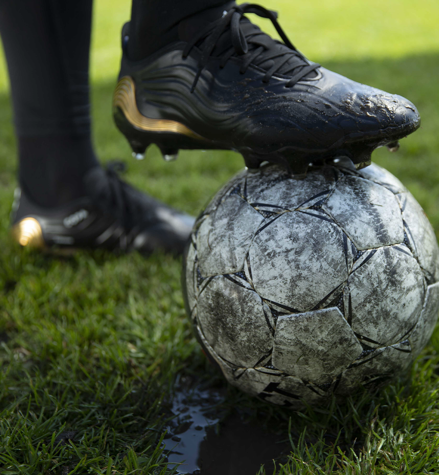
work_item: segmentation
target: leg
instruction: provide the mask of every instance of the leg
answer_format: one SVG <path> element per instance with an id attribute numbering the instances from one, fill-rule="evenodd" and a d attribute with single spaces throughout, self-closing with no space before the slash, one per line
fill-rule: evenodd
<path id="1" fill-rule="evenodd" d="M 74 2 L 51 0 L 0 0 L 0 29 L 8 65 L 18 143 L 20 170 L 19 179 L 21 187 L 34 201 L 42 206 L 62 205 L 85 194 L 82 179 L 87 171 L 98 165 L 91 143 L 90 128 L 89 81 L 88 75 L 92 4 L 91 0 L 79 0 Z"/>
<path id="2" fill-rule="evenodd" d="M 404 98 L 349 80 L 307 60 L 292 44 L 278 22 L 276 13 L 254 4 L 237 5 L 233 2 L 215 6 L 216 2 L 208 2 L 210 9 L 201 9 L 200 1 L 160 0 L 134 0 L 132 21 L 123 30 L 124 51 L 119 82 L 114 98 L 114 117 L 117 125 L 130 143 L 134 153 L 142 155 L 151 143 L 159 146 L 165 158 L 175 157 L 179 149 L 215 149 L 236 150 L 242 154 L 248 168 L 257 168 L 266 160 L 285 167 L 295 174 L 305 174 L 309 166 L 318 166 L 342 156 L 347 157 L 359 168 L 370 165 L 372 151 L 385 144 L 392 150 L 397 150 L 397 142 L 420 127 L 420 117 L 414 105 Z M 257 15 L 272 22 L 283 42 L 275 41 L 250 21 L 249 15 Z M 156 21 L 153 14 L 164 15 Z M 190 8 L 186 4 L 200 10 L 195 12 Z"/>
<path id="3" fill-rule="evenodd" d="M 132 60 L 139 60 L 144 58 L 168 44 L 179 39 L 178 28 L 181 21 L 194 15 L 213 10 L 213 19 L 217 16 L 216 10 L 219 8 L 220 16 L 224 9 L 229 9 L 228 4 L 233 4 L 234 2 L 219 0 L 132 0 L 132 12 L 130 26 L 130 32 L 129 55 Z"/>
<path id="4" fill-rule="evenodd" d="M 0 28 L 8 63 L 19 152 L 21 190 L 14 205 L 13 234 L 22 246 L 95 247 L 149 252 L 159 248 L 173 252 L 181 252 L 193 222 L 192 218 L 181 214 L 132 188 L 120 180 L 114 167 L 104 171 L 99 165 L 92 148 L 90 131 L 89 76 L 89 56 L 92 4 L 92 0 L 0 0 Z"/>

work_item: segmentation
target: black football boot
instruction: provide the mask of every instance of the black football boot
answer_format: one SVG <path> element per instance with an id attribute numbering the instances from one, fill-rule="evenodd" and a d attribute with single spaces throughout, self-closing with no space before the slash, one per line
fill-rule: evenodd
<path id="1" fill-rule="evenodd" d="M 12 214 L 12 233 L 16 241 L 22 245 L 43 249 L 52 248 L 63 251 L 79 248 L 102 248 L 127 252 L 133 250 L 148 253 L 159 250 L 176 254 L 182 253 L 194 221 L 192 217 L 178 212 L 129 186 L 120 179 L 113 164 L 105 170 L 100 167 L 93 168 L 86 176 L 84 180 L 87 192 L 87 196 L 62 207 L 52 208 L 41 208 L 31 201 L 22 190 L 16 190 Z"/>
<path id="2" fill-rule="evenodd" d="M 150 144 L 158 144 L 166 160 L 176 158 L 179 149 L 226 149 L 240 151 L 248 168 L 258 168 L 263 161 L 271 161 L 287 167 L 294 173 L 303 174 L 311 163 L 346 155 L 359 167 L 369 165 L 374 148 L 385 145 L 394 150 L 398 141 L 420 127 L 420 117 L 414 105 L 406 99 L 350 80 L 307 60 L 290 42 L 277 21 L 277 14 L 260 6 L 247 4 L 236 6 L 232 2 L 221 18 L 200 27 L 201 17 L 182 21 L 179 26 L 180 41 L 171 44 L 141 61 L 131 62 L 126 52 L 129 39 L 129 24 L 125 25 L 122 35 L 124 50 L 119 80 L 114 96 L 114 118 L 118 127 L 129 141 L 135 155 L 140 158 Z M 246 18 L 249 12 L 272 21 L 283 42 L 275 41 Z"/>

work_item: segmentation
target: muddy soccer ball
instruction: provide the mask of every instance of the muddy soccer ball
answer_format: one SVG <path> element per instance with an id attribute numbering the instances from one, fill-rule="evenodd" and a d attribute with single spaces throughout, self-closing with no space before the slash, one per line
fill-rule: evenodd
<path id="1" fill-rule="evenodd" d="M 333 395 L 345 397 L 360 387 L 377 388 L 408 368 L 430 338 L 439 312 L 439 252 L 434 232 L 421 207 L 403 185 L 385 169 L 372 165 L 360 171 L 350 167 L 348 161 L 340 159 L 337 164 L 309 172 L 305 179 L 296 179 L 280 168 L 267 165 L 254 174 L 244 171 L 232 179 L 214 198 L 197 220 L 186 255 L 183 279 L 187 307 L 199 341 L 208 355 L 220 368 L 230 383 L 246 392 L 273 403 L 300 409 L 305 404 L 314 405 L 322 403 Z"/>

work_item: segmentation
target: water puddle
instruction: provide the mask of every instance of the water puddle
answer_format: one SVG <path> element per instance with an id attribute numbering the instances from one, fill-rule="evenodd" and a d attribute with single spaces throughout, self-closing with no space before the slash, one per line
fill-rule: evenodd
<path id="1" fill-rule="evenodd" d="M 225 399 L 224 392 L 220 390 L 195 388 L 188 389 L 181 388 L 176 391 L 171 411 L 176 417 L 171 421 L 164 444 L 168 455 L 168 468 L 177 467 L 177 474 L 206 475 L 256 475 L 263 464 L 267 475 L 271 475 L 274 470 L 273 459 L 284 462 L 285 455 L 289 453 L 289 443 L 285 441 L 286 435 L 282 436 L 266 429 L 254 422 L 245 422 L 242 414 L 238 408 L 232 411 L 225 412 L 221 405 Z"/>

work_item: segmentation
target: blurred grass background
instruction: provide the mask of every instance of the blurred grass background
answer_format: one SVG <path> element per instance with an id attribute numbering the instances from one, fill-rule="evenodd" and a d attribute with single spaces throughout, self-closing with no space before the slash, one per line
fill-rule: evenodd
<path id="1" fill-rule="evenodd" d="M 56 473 L 159 473 L 166 470 L 157 447 L 173 379 L 178 371 L 211 375 L 211 369 L 206 365 L 185 318 L 179 280 L 180 260 L 158 255 L 145 258 L 138 255 L 118 256 L 101 252 L 82 252 L 70 258 L 53 258 L 17 248 L 8 236 L 8 218 L 16 180 L 17 162 L 5 62 L 0 51 L 0 470 L 1 474 Z M 372 158 L 400 178 L 424 207 L 438 233 L 439 229 L 439 114 L 439 29 L 439 1 L 427 0 L 350 1 L 346 0 L 293 2 L 285 0 L 273 0 L 262 4 L 280 12 L 280 22 L 294 44 L 314 61 L 351 78 L 407 97 L 418 106 L 423 122 L 422 128 L 402 142 L 397 155 L 380 148 Z M 334 407 L 297 416 L 266 406 L 229 389 L 228 405 L 250 408 L 256 419 L 275 420 L 280 430 L 292 433 L 294 442 L 289 462 L 278 473 L 439 473 L 439 406 L 437 399 L 439 364 L 439 335 L 437 331 L 412 371 L 411 383 L 397 382 L 376 399 L 362 398 L 340 408 Z M 96 148 L 102 161 L 122 157 L 130 164 L 126 179 L 157 197 L 195 215 L 217 188 L 243 166 L 238 154 L 222 152 L 182 152 L 177 163 L 165 164 L 154 147 L 150 149 L 144 162 L 131 161 L 129 148 L 112 123 L 111 102 L 120 56 L 120 27 L 129 17 L 130 1 L 96 0 L 95 6 L 92 66 L 94 132 Z M 263 27 L 273 33 L 270 23 L 261 20 Z"/>

